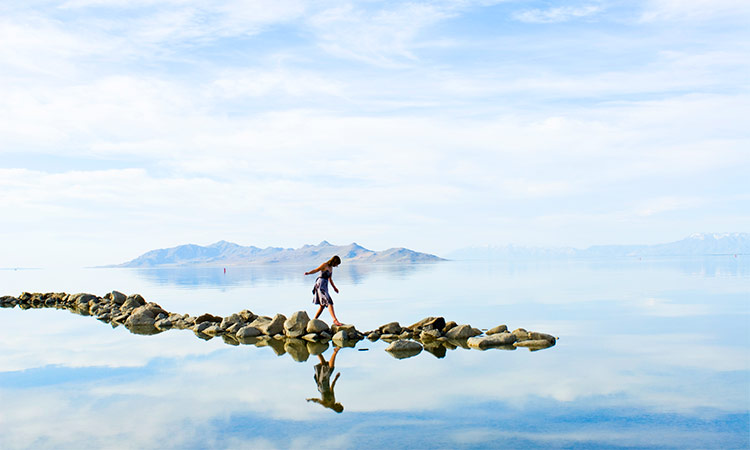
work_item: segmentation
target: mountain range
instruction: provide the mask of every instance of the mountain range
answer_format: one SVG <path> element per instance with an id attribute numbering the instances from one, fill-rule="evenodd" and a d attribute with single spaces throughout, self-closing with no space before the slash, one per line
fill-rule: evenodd
<path id="1" fill-rule="evenodd" d="M 295 249 L 291 248 L 243 246 L 223 240 L 207 246 L 203 246 L 192 244 L 182 245 L 170 248 L 152 250 L 128 262 L 106 267 L 170 267 L 193 266 L 234 266 L 264 264 L 310 264 L 317 265 L 338 254 L 343 263 L 419 263 L 443 261 L 440 257 L 403 248 L 393 248 L 379 252 L 367 249 L 355 243 L 342 246 L 333 245 L 325 241 L 317 245 L 308 245 Z"/>
<path id="2" fill-rule="evenodd" d="M 651 245 L 601 245 L 580 249 L 569 247 L 557 247 L 553 248 L 537 247 L 527 247 L 513 245 L 463 248 L 448 254 L 449 258 L 462 260 L 513 259 L 611 257 L 698 256 L 719 255 L 750 254 L 750 233 L 696 233 L 678 241 L 668 243 Z"/>

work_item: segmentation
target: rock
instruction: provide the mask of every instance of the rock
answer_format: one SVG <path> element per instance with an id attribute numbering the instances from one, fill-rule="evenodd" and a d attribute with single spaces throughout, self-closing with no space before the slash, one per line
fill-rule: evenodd
<path id="1" fill-rule="evenodd" d="M 425 330 L 420 333 L 419 339 L 423 341 L 435 340 L 440 337 L 442 336 L 441 331 L 437 329 L 427 329 L 429 330 Z"/>
<path id="2" fill-rule="evenodd" d="M 115 315 L 113 313 L 113 316 L 112 321 L 118 323 L 125 323 L 128 318 L 129 318 L 130 314 L 130 312 L 126 312 Z"/>
<path id="3" fill-rule="evenodd" d="M 126 295 L 120 292 L 114 290 L 108 294 L 111 300 L 114 304 L 121 305 L 126 301 L 127 297 Z"/>
<path id="4" fill-rule="evenodd" d="M 0 307 L 8 307 L 12 308 L 14 307 L 19 303 L 19 299 L 11 296 L 2 296 L 4 297 L 0 297 Z"/>
<path id="5" fill-rule="evenodd" d="M 481 331 L 468 325 L 461 325 L 456 327 L 449 330 L 445 335 L 450 339 L 456 340 L 465 339 L 475 336 L 480 335 Z"/>
<path id="6" fill-rule="evenodd" d="M 226 333 L 237 334 L 235 333 L 245 325 L 242 323 L 234 323 L 226 329 Z"/>
<path id="7" fill-rule="evenodd" d="M 383 334 L 392 334 L 397 335 L 401 333 L 402 332 L 402 328 L 398 322 L 392 322 L 387 324 L 386 324 L 379 327 L 379 331 Z"/>
<path id="8" fill-rule="evenodd" d="M 307 347 L 307 343 L 304 340 L 291 338 L 285 340 L 284 345 L 285 350 L 294 360 L 298 362 L 303 362 L 308 360 L 310 354 Z"/>
<path id="9" fill-rule="evenodd" d="M 226 330 L 233 325 L 237 324 L 242 322 L 242 321 L 241 317 L 237 314 L 231 314 L 231 315 L 224 318 L 222 320 L 219 326 L 224 330 Z"/>
<path id="10" fill-rule="evenodd" d="M 134 308 L 125 321 L 125 325 L 129 327 L 136 326 L 140 326 L 147 325 L 154 326 L 156 314 L 154 314 L 154 310 L 145 305 Z"/>
<path id="11" fill-rule="evenodd" d="M 249 325 L 240 328 L 236 333 L 237 338 L 247 338 L 256 337 L 262 334 L 261 331 L 254 327 Z"/>
<path id="12" fill-rule="evenodd" d="M 493 335 L 495 334 L 507 332 L 507 330 L 508 330 L 506 325 L 499 325 L 493 328 L 492 328 L 486 332 L 486 335 Z"/>
<path id="13" fill-rule="evenodd" d="M 553 336 L 545 333 L 535 332 L 531 331 L 533 332 L 528 332 L 528 339 L 531 340 L 544 340 L 549 342 L 553 344 L 556 342 L 556 338 Z"/>
<path id="14" fill-rule="evenodd" d="M 201 323 L 194 326 L 193 329 L 196 333 L 203 333 L 203 331 L 209 327 L 214 325 L 214 322 L 201 322 Z"/>
<path id="15" fill-rule="evenodd" d="M 281 314 L 277 314 L 273 319 L 260 325 L 261 326 L 256 326 L 262 333 L 266 335 L 273 336 L 277 334 L 281 334 L 284 330 L 284 322 L 286 321 L 286 317 Z M 257 322 L 257 318 L 253 323 Z"/>
<path id="16" fill-rule="evenodd" d="M 400 339 L 411 339 L 414 337 L 414 333 L 412 332 L 407 329 L 404 329 L 407 331 L 402 332 L 399 336 Z"/>
<path id="17" fill-rule="evenodd" d="M 283 329 L 284 333 L 287 337 L 294 338 L 300 337 L 307 334 L 307 326 L 310 321 L 309 317 L 305 311 L 297 311 L 290 316 L 283 324 Z"/>
<path id="18" fill-rule="evenodd" d="M 329 326 L 323 321 L 318 319 L 311 319 L 308 323 L 306 327 L 307 333 L 318 333 L 329 330 Z"/>
<path id="19" fill-rule="evenodd" d="M 414 331 L 419 330 L 430 330 L 434 329 L 440 331 L 445 327 L 446 323 L 444 317 L 428 317 L 408 327 L 406 327 Z"/>
<path id="20" fill-rule="evenodd" d="M 253 321 L 257 316 L 249 310 L 246 309 L 237 314 L 241 317 L 243 322 L 249 323 Z"/>
<path id="21" fill-rule="evenodd" d="M 309 333 L 304 335 L 303 334 L 302 339 L 303 339 L 310 342 L 315 342 L 319 340 L 320 340 L 320 336 L 317 334 L 313 333 Z"/>
<path id="22" fill-rule="evenodd" d="M 332 339 L 334 342 L 339 341 L 344 341 L 348 340 L 348 335 L 346 331 L 344 330 L 340 330 L 333 335 Z"/>
<path id="23" fill-rule="evenodd" d="M 506 333 L 499 333 L 488 336 L 476 337 L 471 337 L 467 339 L 467 343 L 470 347 L 484 350 L 485 349 L 511 345 L 516 341 L 516 336 L 510 333 L 504 332 Z"/>
<path id="24" fill-rule="evenodd" d="M 444 334 L 446 333 L 457 326 L 457 323 L 454 321 L 450 321 L 443 327 L 442 331 Z"/>
<path id="25" fill-rule="evenodd" d="M 373 342 L 378 340 L 381 336 L 380 332 L 378 331 L 374 331 L 367 334 L 367 339 L 368 339 Z"/>
<path id="26" fill-rule="evenodd" d="M 398 359 L 403 359 L 415 356 L 421 352 L 423 347 L 418 343 L 413 341 L 405 340 L 399 340 L 390 344 L 385 350 L 394 357 Z"/>
<path id="27" fill-rule="evenodd" d="M 98 299 L 95 295 L 82 293 L 80 294 L 75 294 L 73 301 L 77 310 L 84 314 L 88 312 L 89 303 Z M 31 299 L 33 303 L 42 303 L 42 298 L 40 294 L 34 294 Z"/>
<path id="28" fill-rule="evenodd" d="M 204 322 L 213 322 L 220 323 L 223 321 L 223 317 L 215 316 L 207 313 L 197 317 L 195 321 L 196 324 L 200 324 Z"/>
<path id="29" fill-rule="evenodd" d="M 136 300 L 137 299 L 131 298 L 127 298 L 120 307 L 121 312 L 122 311 L 128 311 L 136 308 L 140 306 L 142 306 L 143 305 Z"/>
<path id="30" fill-rule="evenodd" d="M 134 307 L 142 306 L 146 304 L 146 302 L 144 298 L 139 294 L 135 294 L 128 296 L 123 304 L 124 305 L 129 303 L 135 305 Z"/>
<path id="31" fill-rule="evenodd" d="M 523 341 L 524 341 L 529 339 L 527 330 L 526 330 L 522 328 L 518 328 L 514 330 L 513 330 L 512 334 L 516 336 L 518 342 Z"/>

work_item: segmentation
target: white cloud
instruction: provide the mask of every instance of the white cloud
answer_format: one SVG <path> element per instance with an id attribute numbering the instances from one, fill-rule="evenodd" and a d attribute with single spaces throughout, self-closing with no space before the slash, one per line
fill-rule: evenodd
<path id="1" fill-rule="evenodd" d="M 745 21 L 750 15 L 750 4 L 743 0 L 647 0 L 641 19 L 645 21 L 689 21 L 704 22 L 719 19 L 727 19 L 740 22 Z"/>
<path id="2" fill-rule="evenodd" d="M 571 6 L 555 7 L 544 9 L 535 8 L 518 12 L 512 15 L 516 20 L 528 23 L 553 23 L 564 22 L 593 16 L 601 12 L 604 9 L 599 5 L 588 5 L 586 6 Z"/>
<path id="3" fill-rule="evenodd" d="M 435 3 L 408 3 L 398 4 L 394 7 L 372 10 L 356 7 L 354 3 L 347 3 L 318 12 L 309 21 L 319 40 L 319 45 L 326 51 L 338 56 L 381 66 L 396 67 L 412 62 L 418 58 L 411 50 L 421 31 L 426 28 L 456 14 L 456 5 Z"/>

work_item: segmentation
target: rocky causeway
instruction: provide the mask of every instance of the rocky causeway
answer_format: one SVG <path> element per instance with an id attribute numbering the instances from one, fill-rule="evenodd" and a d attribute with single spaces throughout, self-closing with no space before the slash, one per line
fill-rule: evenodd
<path id="1" fill-rule="evenodd" d="M 557 338 L 549 334 L 517 328 L 511 331 L 504 324 L 485 330 L 447 320 L 442 317 L 428 317 L 408 326 L 403 326 L 396 322 L 387 323 L 373 330 L 363 332 L 348 324 L 329 326 L 324 320 L 310 319 L 306 311 L 297 311 L 290 315 L 260 316 L 246 309 L 225 317 L 208 314 L 194 316 L 166 311 L 156 303 L 147 301 L 139 294 L 126 295 L 113 290 L 102 297 L 86 293 L 23 293 L 18 296 L 0 296 L 0 307 L 28 309 L 48 308 L 63 309 L 79 315 L 93 317 L 114 327 L 123 326 L 134 334 L 151 335 L 173 329 L 190 330 L 199 338 L 207 340 L 219 337 L 229 345 L 252 345 L 272 348 L 277 355 L 289 354 L 295 361 L 305 361 L 312 355 L 322 354 L 331 344 L 337 347 L 354 347 L 362 340 L 376 341 L 381 340 L 390 344 L 385 350 L 397 359 L 404 359 L 426 351 L 439 358 L 445 357 L 447 351 L 460 348 L 483 350 L 491 349 L 514 350 L 520 347 L 535 351 L 555 346 Z"/>

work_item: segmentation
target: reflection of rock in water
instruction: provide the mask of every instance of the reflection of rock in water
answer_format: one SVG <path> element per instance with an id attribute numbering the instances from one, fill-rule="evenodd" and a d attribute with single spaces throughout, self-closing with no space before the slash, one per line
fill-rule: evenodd
<path id="1" fill-rule="evenodd" d="M 397 322 L 390 322 L 364 334 L 351 325 L 329 326 L 322 320 L 309 318 L 305 311 L 297 311 L 288 318 L 281 313 L 272 317 L 256 315 L 247 309 L 226 317 L 204 314 L 197 317 L 168 312 L 155 303 L 147 301 L 138 294 L 127 296 L 115 290 L 101 298 L 91 294 L 44 293 L 23 293 L 18 298 L 9 296 L 0 297 L 0 307 L 41 308 L 66 309 L 76 314 L 94 317 L 115 327 L 123 325 L 134 334 L 151 335 L 170 329 L 191 329 L 200 339 L 209 340 L 218 336 L 229 345 L 253 345 L 259 347 L 270 347 L 275 354 L 280 356 L 286 354 L 298 362 L 306 361 L 311 355 L 321 355 L 332 343 L 335 348 L 354 347 L 366 336 L 371 341 L 383 340 L 391 345 L 385 350 L 398 360 L 413 357 L 424 351 L 438 358 L 444 358 L 449 350 L 460 348 L 486 350 L 490 349 L 513 350 L 520 346 L 535 351 L 555 346 L 556 338 L 548 334 L 528 331 L 520 327 L 509 333 L 506 325 L 499 325 L 484 333 L 471 325 L 445 321 L 444 317 L 428 317 L 405 328 Z"/>

